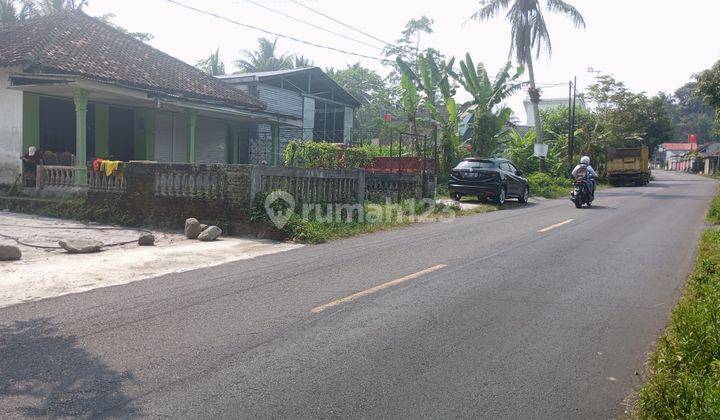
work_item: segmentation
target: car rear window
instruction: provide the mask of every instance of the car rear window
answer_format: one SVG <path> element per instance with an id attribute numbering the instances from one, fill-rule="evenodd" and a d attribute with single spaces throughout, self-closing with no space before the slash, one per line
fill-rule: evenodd
<path id="1" fill-rule="evenodd" d="M 495 163 L 492 161 L 480 160 L 482 161 L 462 161 L 457 165 L 456 169 L 491 169 L 495 168 Z"/>

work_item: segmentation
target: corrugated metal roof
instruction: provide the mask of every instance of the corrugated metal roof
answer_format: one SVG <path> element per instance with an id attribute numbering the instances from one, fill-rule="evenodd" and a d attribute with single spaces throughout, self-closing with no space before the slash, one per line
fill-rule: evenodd
<path id="1" fill-rule="evenodd" d="M 280 78 L 284 76 L 302 76 L 305 74 L 312 74 L 314 80 L 320 80 L 330 87 L 334 88 L 339 95 L 334 99 L 343 102 L 354 107 L 359 107 L 361 102 L 338 84 L 319 67 L 304 67 L 292 69 L 260 72 L 240 73 L 231 75 L 215 76 L 219 79 L 230 84 L 241 84 L 253 82 L 262 82 Z"/>

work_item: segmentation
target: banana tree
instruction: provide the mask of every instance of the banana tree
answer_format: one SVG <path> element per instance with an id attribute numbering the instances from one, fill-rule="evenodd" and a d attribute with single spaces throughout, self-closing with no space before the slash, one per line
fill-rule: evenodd
<path id="1" fill-rule="evenodd" d="M 473 116 L 471 128 L 473 153 L 478 156 L 483 155 L 489 156 L 495 153 L 504 136 L 509 132 L 507 126 L 511 119 L 512 113 L 511 109 L 501 105 L 503 101 L 521 89 L 524 85 L 519 79 L 525 71 L 521 65 L 513 70 L 512 65 L 509 61 L 497 74 L 492 82 L 483 64 L 479 63 L 475 65 L 470 55 L 466 54 L 465 60 L 460 61 L 461 74 L 457 74 L 452 68 L 448 72 L 474 99 L 462 105 L 461 112 L 471 109 Z"/>
<path id="2" fill-rule="evenodd" d="M 455 163 L 457 152 L 457 146 L 459 142 L 458 127 L 458 110 L 456 101 L 454 100 L 455 90 L 450 83 L 449 74 L 454 63 L 453 57 L 447 63 L 443 60 L 438 60 L 431 50 L 427 55 L 422 54 L 418 55 L 417 73 L 399 57 L 396 60 L 403 77 L 414 83 L 423 94 L 422 104 L 429 112 L 433 121 L 437 124 L 440 134 L 439 141 L 442 155 L 441 170 L 446 173 L 450 171 Z"/>

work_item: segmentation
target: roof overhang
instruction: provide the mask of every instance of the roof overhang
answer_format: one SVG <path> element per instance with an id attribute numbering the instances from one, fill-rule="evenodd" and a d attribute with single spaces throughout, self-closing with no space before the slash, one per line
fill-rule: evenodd
<path id="1" fill-rule="evenodd" d="M 83 90 L 89 93 L 89 100 L 113 105 L 142 107 L 159 109 L 177 112 L 183 112 L 189 110 L 196 111 L 200 115 L 216 117 L 220 114 L 226 118 L 244 122 L 275 123 L 295 126 L 303 124 L 301 119 L 260 111 L 241 109 L 218 103 L 210 103 L 198 100 L 177 97 L 160 92 L 153 92 L 105 83 L 76 76 L 56 74 L 20 74 L 10 74 L 9 89 L 51 96 L 72 98 L 77 90 Z"/>

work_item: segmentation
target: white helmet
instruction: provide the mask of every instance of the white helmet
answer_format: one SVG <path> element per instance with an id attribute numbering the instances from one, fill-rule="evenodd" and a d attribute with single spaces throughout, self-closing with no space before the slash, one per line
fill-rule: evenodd
<path id="1" fill-rule="evenodd" d="M 586 165 L 590 165 L 590 157 L 586 156 L 584 156 L 580 159 L 580 163 Z"/>

